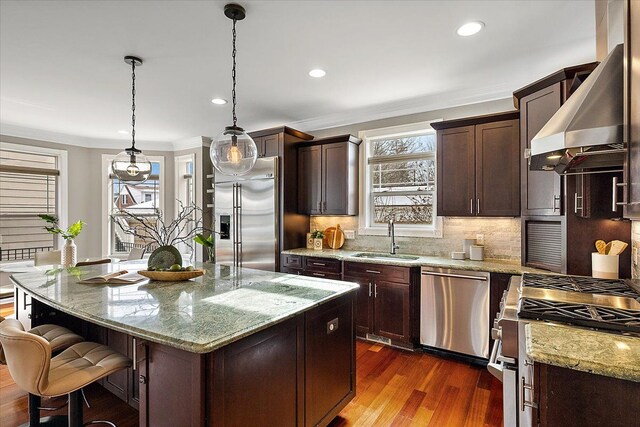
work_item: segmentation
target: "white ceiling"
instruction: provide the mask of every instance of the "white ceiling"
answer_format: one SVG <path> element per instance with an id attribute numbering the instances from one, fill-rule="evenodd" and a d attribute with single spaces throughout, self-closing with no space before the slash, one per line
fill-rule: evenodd
<path id="1" fill-rule="evenodd" d="M 247 10 L 247 19 L 238 23 L 238 123 L 249 131 L 285 124 L 309 130 L 487 100 L 508 97 L 512 91 L 562 67 L 595 60 L 595 24 L 593 0 L 553 1 L 241 1 Z M 141 56 L 145 62 L 137 71 L 137 140 L 175 142 L 201 135 L 215 136 L 230 120 L 231 105 L 215 106 L 209 100 L 215 96 L 230 99 L 231 23 L 223 14 L 224 1 L 0 1 L 0 132 L 7 134 L 62 134 L 85 141 L 128 140 L 116 131 L 130 128 L 130 68 L 122 61 L 125 54 Z M 485 21 L 486 29 L 474 37 L 462 38 L 455 34 L 457 26 L 469 20 Z M 311 79 L 306 73 L 317 66 L 328 71 L 324 79 Z"/>

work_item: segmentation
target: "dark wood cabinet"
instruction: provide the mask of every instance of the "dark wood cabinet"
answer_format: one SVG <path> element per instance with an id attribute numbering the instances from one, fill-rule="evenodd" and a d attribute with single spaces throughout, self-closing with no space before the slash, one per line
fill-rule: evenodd
<path id="1" fill-rule="evenodd" d="M 358 147 L 361 140 L 351 135 L 345 135 L 313 141 L 312 145 L 299 147 L 299 154 L 298 176 L 299 183 L 298 204 L 300 213 L 311 215 L 357 215 L 358 211 Z"/>
<path id="2" fill-rule="evenodd" d="M 522 215 L 562 215 L 562 179 L 557 173 L 549 173 L 545 171 L 530 171 L 528 165 L 529 161 L 525 160 L 521 173 L 522 187 Z M 561 83 L 559 82 L 524 97 L 520 101 L 520 122 L 521 150 L 524 156 L 531 147 L 531 140 L 535 136 L 562 105 L 562 96 Z"/>
<path id="3" fill-rule="evenodd" d="M 344 280 L 355 282 L 360 285 L 356 298 L 356 335 L 366 338 L 368 334 L 388 340 L 390 344 L 412 349 L 417 341 L 419 308 L 418 282 L 419 280 L 417 268 L 392 266 L 364 263 L 344 262 Z"/>
<path id="4" fill-rule="evenodd" d="M 274 133 L 274 134 L 259 136 L 252 136 L 256 145 L 257 149 L 258 158 L 280 156 L 280 143 L 283 138 L 283 133 Z"/>
<path id="5" fill-rule="evenodd" d="M 625 0 L 626 23 L 625 32 L 625 59 L 624 63 L 626 68 L 624 74 L 624 106 L 625 140 L 628 144 L 628 154 L 624 167 L 625 174 L 623 182 L 628 184 L 625 188 L 624 207 L 624 217 L 640 220 L 640 5 L 637 1 Z"/>
<path id="6" fill-rule="evenodd" d="M 437 142 L 438 170 L 437 210 L 439 216 L 518 216 L 520 212 L 519 160 L 517 111 L 492 115 L 480 116 L 435 123 L 431 125 L 438 130 Z"/>
<path id="7" fill-rule="evenodd" d="M 519 177 L 520 171 L 518 138 L 519 132 L 517 120 L 509 120 L 475 125 L 476 179 L 476 212 L 478 216 L 520 216 L 520 194 Z"/>
<path id="8" fill-rule="evenodd" d="M 438 131 L 437 161 L 438 181 L 438 216 L 469 216 L 475 214 L 475 143 L 474 126 L 465 126 Z"/>
<path id="9" fill-rule="evenodd" d="M 310 146 L 301 148 L 298 153 L 299 159 L 299 203 L 298 205 L 301 212 L 310 215 L 320 215 L 322 212 L 322 191 L 323 187 L 322 176 L 322 146 Z"/>
<path id="10" fill-rule="evenodd" d="M 535 363 L 534 368 L 533 398 L 537 406 L 533 412 L 535 422 L 541 427 L 568 427 L 578 426 L 585 427 L 608 426 L 629 427 L 638 425 L 637 412 L 630 409 L 640 407 L 640 383 L 613 378 L 545 364 Z"/>

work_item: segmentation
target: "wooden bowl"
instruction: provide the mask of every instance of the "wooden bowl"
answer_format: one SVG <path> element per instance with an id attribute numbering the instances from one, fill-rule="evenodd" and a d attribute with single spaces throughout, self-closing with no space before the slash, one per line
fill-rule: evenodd
<path id="1" fill-rule="evenodd" d="M 202 276 L 204 274 L 204 270 L 198 269 L 199 270 L 185 271 L 155 271 L 143 270 L 136 272 L 139 274 L 152 280 L 159 281 L 176 282 L 180 281 L 184 281 L 198 277 Z"/>

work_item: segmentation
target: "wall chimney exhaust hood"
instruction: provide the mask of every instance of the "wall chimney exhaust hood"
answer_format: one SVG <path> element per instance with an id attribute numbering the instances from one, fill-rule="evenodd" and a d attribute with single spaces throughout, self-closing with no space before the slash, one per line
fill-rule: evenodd
<path id="1" fill-rule="evenodd" d="M 623 45 L 619 44 L 610 53 L 594 70 L 552 117 L 532 140 L 529 166 L 531 170 L 542 170 L 555 171 L 560 174 L 589 173 L 596 171 L 604 171 L 621 170 L 626 154 L 626 148 L 623 142 Z"/>

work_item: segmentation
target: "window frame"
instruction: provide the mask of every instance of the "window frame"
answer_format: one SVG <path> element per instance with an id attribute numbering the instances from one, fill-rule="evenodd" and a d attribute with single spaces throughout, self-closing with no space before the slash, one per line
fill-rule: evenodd
<path id="1" fill-rule="evenodd" d="M 58 176 L 56 193 L 56 215 L 58 218 L 60 228 L 66 229 L 69 226 L 68 221 L 68 154 L 67 150 L 16 143 L 12 143 L 0 141 L 3 149 L 31 154 L 38 154 L 55 156 L 57 160 L 57 164 Z M 60 248 L 60 238 L 54 238 L 54 249 Z"/>
<path id="2" fill-rule="evenodd" d="M 102 166 L 101 170 L 102 180 L 102 215 L 103 219 L 102 224 L 102 236 L 101 241 L 102 249 L 102 253 L 109 257 L 118 258 L 126 257 L 127 254 L 118 252 L 112 252 L 110 223 L 111 224 L 109 208 L 113 202 L 111 199 L 111 184 L 108 171 L 110 170 L 112 161 L 117 154 L 102 154 Z M 165 196 L 166 192 L 165 187 L 165 156 L 147 156 L 148 160 L 153 163 L 160 163 L 159 184 L 159 193 L 161 213 L 164 217 L 166 204 Z"/>
<path id="3" fill-rule="evenodd" d="M 441 121 L 442 119 L 428 121 L 396 126 L 360 131 L 358 135 L 362 140 L 359 163 L 360 169 L 360 187 L 358 229 L 359 235 L 387 236 L 387 224 L 374 225 L 373 220 L 372 205 L 374 200 L 373 187 L 371 180 L 371 166 L 368 161 L 370 155 L 372 139 L 399 137 L 404 137 L 436 131 L 431 127 L 431 123 Z M 433 200 L 433 223 L 429 225 L 421 225 L 395 224 L 395 236 L 418 237 L 430 237 L 439 238 L 443 237 L 442 217 L 437 216 L 437 147 L 434 151 L 434 160 L 436 168 L 436 176 Z"/>

